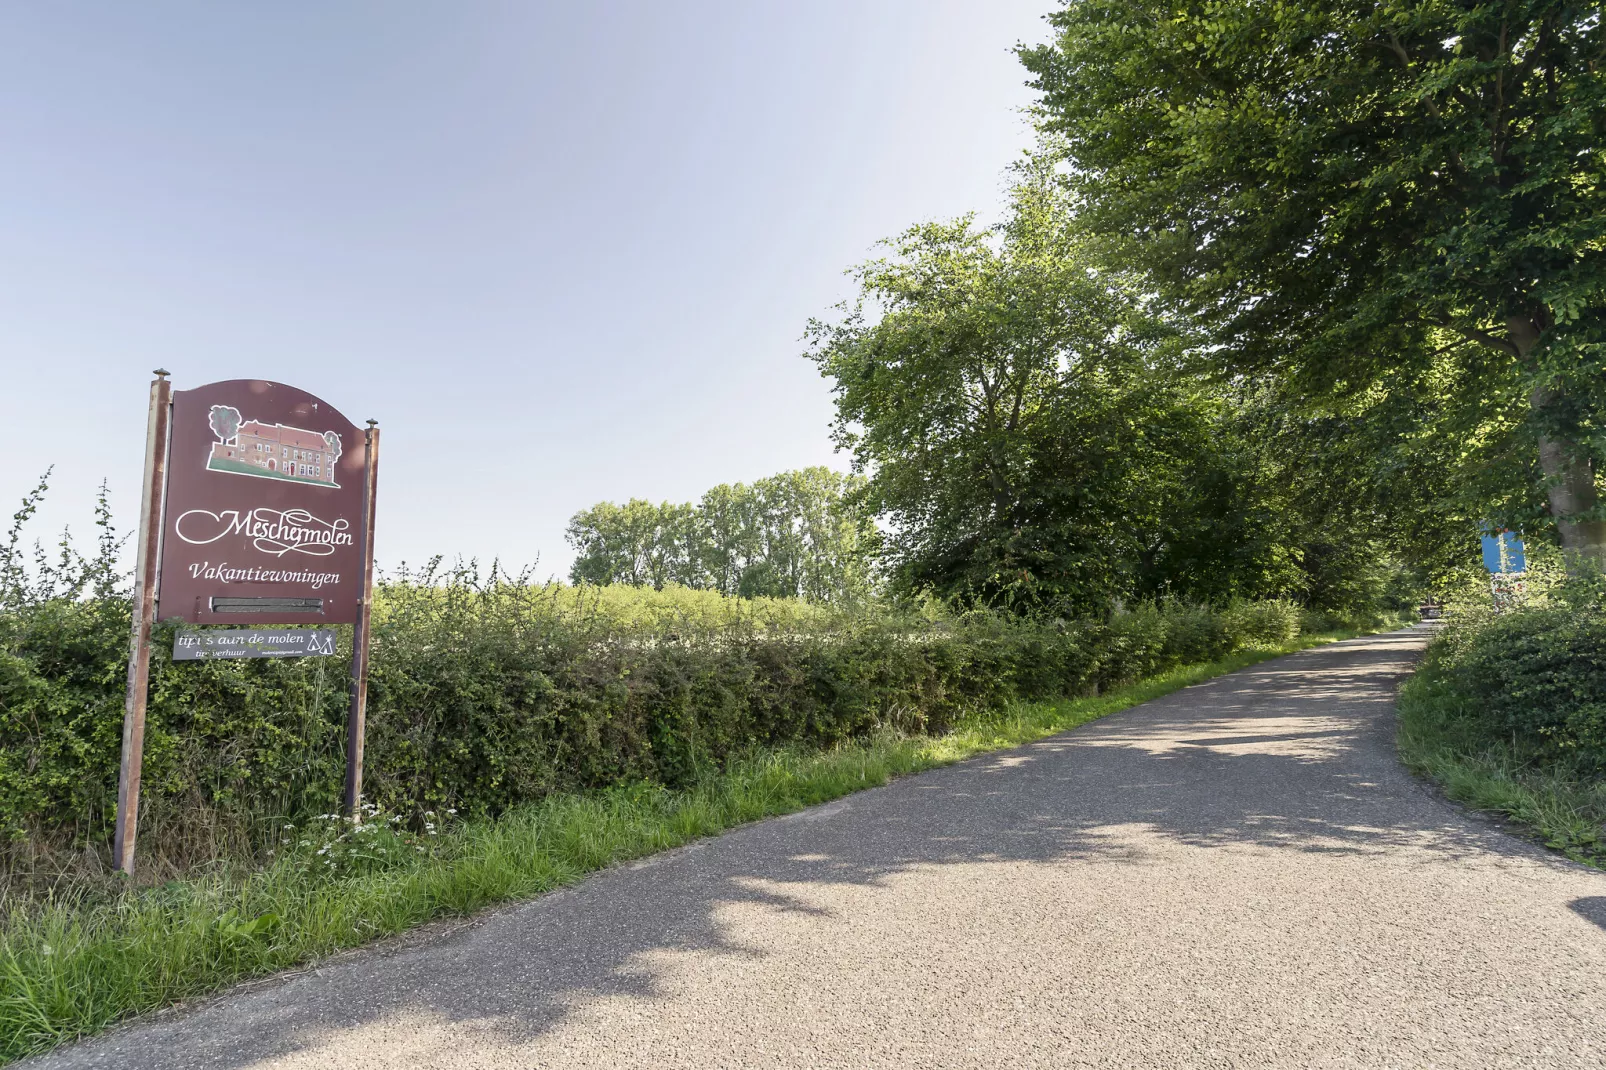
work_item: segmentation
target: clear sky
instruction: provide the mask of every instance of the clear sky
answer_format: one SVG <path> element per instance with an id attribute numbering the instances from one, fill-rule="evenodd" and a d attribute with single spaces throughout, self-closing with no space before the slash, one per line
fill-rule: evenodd
<path id="1" fill-rule="evenodd" d="M 376 417 L 384 428 L 377 552 L 383 567 L 440 553 L 538 564 L 542 575 L 567 571 L 566 518 L 599 499 L 691 500 L 709 486 L 812 464 L 847 465 L 829 445 L 830 389 L 801 355 L 804 324 L 851 293 L 843 269 L 874 255 L 874 243 L 924 219 L 997 212 L 1005 169 L 1031 141 L 1021 110 L 1032 99 L 1012 46 L 1043 39 L 1049 0 L 686 1 L 218 4 L 195 2 L 9 4 L 0 9 L 0 361 L 4 515 L 49 464 L 57 466 L 49 504 L 31 533 L 49 540 L 66 523 L 87 543 L 94 487 L 105 477 L 121 527 L 135 526 L 149 370 L 165 366 L 179 389 L 227 378 L 273 378 L 314 392 L 357 422 Z"/>

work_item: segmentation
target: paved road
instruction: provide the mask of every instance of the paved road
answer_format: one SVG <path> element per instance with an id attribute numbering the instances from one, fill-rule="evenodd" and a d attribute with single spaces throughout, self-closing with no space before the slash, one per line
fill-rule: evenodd
<path id="1" fill-rule="evenodd" d="M 1606 876 L 1549 856 L 1434 798 L 1397 766 L 1392 749 L 1392 693 L 1423 640 L 1402 632 L 1300 653 L 1197 686 L 1052 739 L 913 778 L 613 872 L 418 945 L 359 954 L 312 972 L 118 1031 L 36 1063 L 50 1068 L 1001 1067 L 1591 1067 L 1606 1067 Z"/>

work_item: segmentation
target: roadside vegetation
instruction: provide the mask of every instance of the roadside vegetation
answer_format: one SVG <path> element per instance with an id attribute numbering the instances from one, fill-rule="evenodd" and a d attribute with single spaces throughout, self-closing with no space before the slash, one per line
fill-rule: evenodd
<path id="1" fill-rule="evenodd" d="M 1461 801 L 1512 817 L 1575 858 L 1601 863 L 1606 727 L 1606 616 L 1592 571 L 1606 564 L 1606 355 L 1606 89 L 1598 68 L 1606 33 L 1596 9 L 1541 0 L 1522 9 L 1422 2 L 1166 5 L 1147 0 L 1066 0 L 1049 17 L 1052 39 L 1020 56 L 1038 96 L 1038 141 L 1012 173 L 1000 222 L 915 221 L 854 275 L 856 294 L 807 329 L 807 354 L 834 391 L 834 438 L 854 472 L 812 468 L 714 488 L 695 503 L 599 502 L 573 515 L 569 584 L 468 564 L 393 569 L 376 593 L 362 820 L 327 817 L 340 793 L 349 644 L 344 657 L 171 663 L 162 624 L 152 669 L 136 885 L 108 872 L 131 605 L 105 501 L 95 550 L 26 548 L 22 534 L 45 486 L 23 501 L 0 556 L 0 1059 L 36 1050 L 125 1016 L 447 915 L 551 888 L 600 867 L 984 750 L 1024 741 L 1343 628 L 1371 628 L 1464 577 L 1481 524 L 1520 530 L 1533 555 L 1563 554 L 1571 579 L 1533 584 L 1526 606 L 1496 617 L 1465 599 L 1401 700 L 1401 753 Z"/>
<path id="2" fill-rule="evenodd" d="M 1498 616 L 1489 609 L 1487 592 L 1461 600 L 1446 631 L 1431 645 L 1417 674 L 1403 687 L 1399 705 L 1399 747 L 1406 764 L 1437 782 L 1451 799 L 1507 819 L 1570 858 L 1606 869 L 1606 598 L 1606 584 L 1597 576 L 1577 576 L 1569 580 L 1535 569 L 1525 603 Z"/>
<path id="3" fill-rule="evenodd" d="M 1212 661 L 1253 645 L 1282 644 L 1330 620 L 1285 600 L 1210 605 L 1162 599 L 1095 616 L 1070 617 L 937 602 L 876 601 L 843 608 L 793 600 L 729 598 L 710 591 L 561 585 L 465 567 L 397 572 L 376 589 L 364 776 L 364 798 L 419 828 L 428 812 L 487 818 L 557 794 L 595 791 L 641 780 L 675 790 L 701 781 L 753 747 L 831 747 L 885 729 L 938 736 L 968 716 L 1018 703 L 1097 694 L 1187 664 Z M 0 892 L 35 895 L 60 885 L 111 880 L 106 855 L 115 807 L 130 604 L 116 570 L 109 516 L 99 553 L 79 557 L 68 543 L 55 558 L 21 569 L 14 541 L 0 567 Z M 279 850 L 280 826 L 329 810 L 341 795 L 347 657 L 174 662 L 163 653 L 175 626 L 165 624 L 152 663 L 137 869 L 145 881 L 173 879 L 220 859 L 265 863 Z"/>
<path id="4" fill-rule="evenodd" d="M 228 859 L 161 885 L 115 892 L 79 884 L 31 901 L 12 899 L 9 916 L 0 920 L 0 1063 L 100 1030 L 121 1018 L 213 991 L 234 981 L 294 966 L 444 917 L 467 915 L 496 903 L 541 894 L 604 867 L 674 847 L 757 819 L 789 812 L 984 752 L 1029 742 L 1257 661 L 1340 637 L 1337 633 L 1254 642 L 1217 661 L 1174 668 L 1102 695 L 1044 702 L 1019 702 L 962 716 L 941 736 L 919 735 L 884 724 L 863 735 L 822 749 L 801 744 L 746 749 L 678 790 L 640 779 L 585 793 L 560 793 L 480 819 L 441 809 L 412 817 L 368 807 L 355 826 L 328 814 L 280 825 L 276 856 L 264 867 Z"/>
<path id="5" fill-rule="evenodd" d="M 346 694 L 344 657 L 178 663 L 154 657 L 136 883 L 108 871 L 129 614 L 109 514 L 96 552 L 81 554 L 69 543 L 24 563 L 17 535 L 43 489 L 24 502 L 0 560 L 0 811 L 6 837 L 0 858 L 0 1057 L 13 1058 L 95 1030 L 120 1018 L 491 903 L 537 894 L 599 868 L 997 747 L 1037 738 L 1241 665 L 1316 642 L 1342 622 L 1284 600 L 1204 604 L 1160 599 L 1080 619 L 942 602 L 881 600 L 844 607 L 781 599 L 741 599 L 681 588 L 567 586 L 466 567 L 399 571 L 378 588 L 363 815 L 354 824 L 328 812 L 339 798 Z"/>

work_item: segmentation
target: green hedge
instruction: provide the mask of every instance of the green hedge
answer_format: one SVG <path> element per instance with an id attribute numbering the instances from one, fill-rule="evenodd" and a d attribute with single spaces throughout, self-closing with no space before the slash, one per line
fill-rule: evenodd
<path id="1" fill-rule="evenodd" d="M 1533 606 L 1496 616 L 1474 616 L 1453 627 L 1430 651 L 1431 662 L 1466 718 L 1472 719 L 1498 738 L 1509 739 L 1542 758 L 1563 759 L 1587 769 L 1606 771 L 1606 611 L 1593 584 L 1560 588 Z"/>
<path id="2" fill-rule="evenodd" d="M 482 815 L 551 794 L 641 780 L 681 787 L 754 745 L 825 745 L 887 726 L 910 732 L 940 732 L 964 711 L 1029 699 L 1085 694 L 1182 664 L 1215 659 L 1245 645 L 1283 642 L 1298 633 L 1298 610 L 1280 602 L 1218 609 L 1178 605 L 1144 606 L 1106 621 L 1027 620 L 981 612 L 941 619 L 881 612 L 833 613 L 792 603 L 740 602 L 709 594 L 538 586 L 460 575 L 384 583 L 376 600 L 365 788 L 368 798 L 403 814 L 447 807 Z M 171 871 L 220 855 L 260 854 L 274 841 L 277 824 L 334 808 L 342 777 L 347 659 L 327 658 L 172 663 L 172 626 L 161 626 L 152 667 L 141 834 L 142 865 Z M 129 613 L 126 599 L 105 597 L 44 599 L 0 612 L 0 831 L 11 843 L 11 859 L 47 848 L 105 850 L 115 801 Z"/>

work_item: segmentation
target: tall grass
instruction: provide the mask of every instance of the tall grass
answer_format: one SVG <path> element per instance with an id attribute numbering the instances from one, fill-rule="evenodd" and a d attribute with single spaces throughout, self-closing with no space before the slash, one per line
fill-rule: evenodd
<path id="1" fill-rule="evenodd" d="M 282 853 L 265 869 L 226 864 L 166 885 L 99 897 L 83 891 L 16 906 L 0 928 L 0 1063 L 100 1030 L 109 1023 L 451 915 L 465 915 L 498 902 L 532 896 L 578 880 L 591 871 L 715 834 L 751 820 L 782 814 L 991 750 L 1035 740 L 1272 656 L 1327 640 L 1309 635 L 1236 653 L 1224 659 L 1172 670 L 1097 697 L 1011 705 L 989 712 L 973 712 L 942 736 L 907 735 L 888 728 L 823 749 L 795 745 L 749 750 L 680 791 L 641 781 L 590 792 L 557 794 L 501 813 L 419 833 L 372 813 L 360 832 L 316 823 L 284 829 Z"/>

